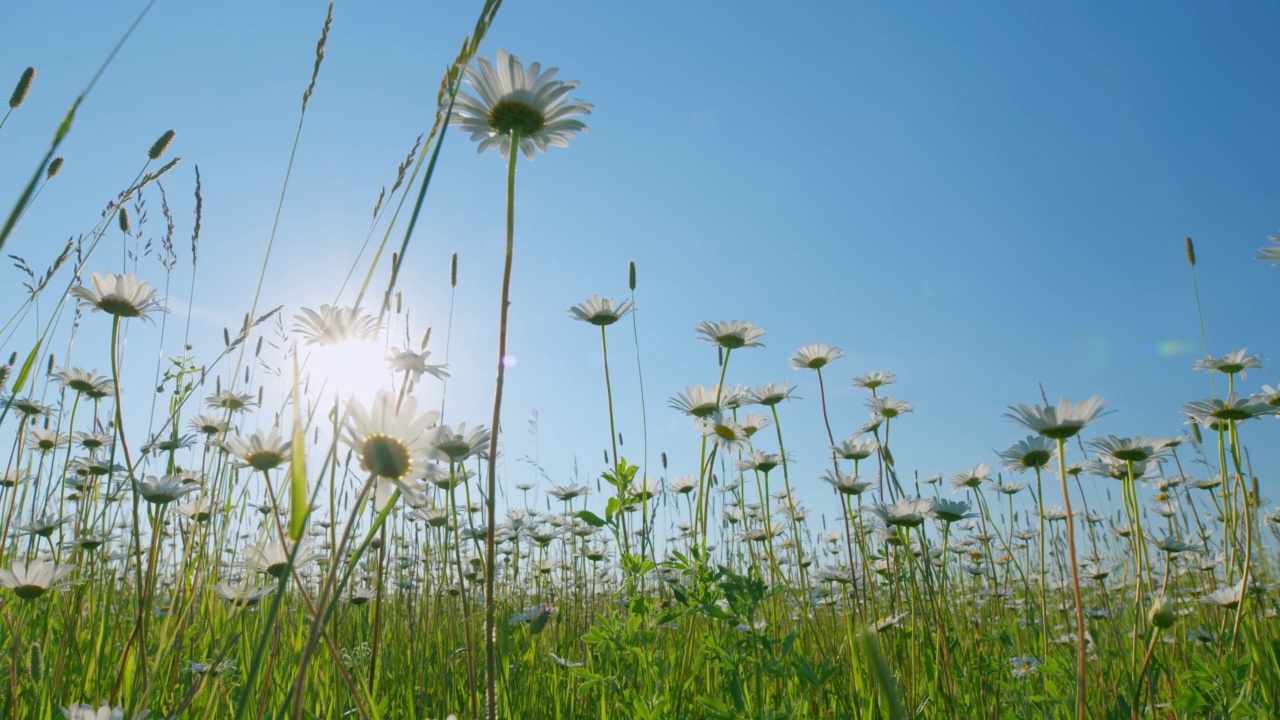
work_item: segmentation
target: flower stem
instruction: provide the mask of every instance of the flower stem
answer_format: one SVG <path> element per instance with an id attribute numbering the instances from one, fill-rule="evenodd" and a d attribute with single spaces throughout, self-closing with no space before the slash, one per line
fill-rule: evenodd
<path id="1" fill-rule="evenodd" d="M 1065 439 L 1057 438 L 1058 448 L 1059 472 L 1067 518 L 1067 540 L 1072 576 L 1072 584 L 1075 606 L 1077 637 L 1077 687 L 1076 708 L 1078 720 L 1083 720 L 1087 717 L 1086 704 L 1086 641 L 1084 620 L 1075 543 L 1074 520 L 1071 507 L 1065 460 Z"/>
<path id="2" fill-rule="evenodd" d="M 486 704 L 486 714 L 489 720 L 497 720 L 496 688 L 495 607 L 494 595 L 496 508 L 495 504 L 497 443 L 500 430 L 500 410 L 504 382 L 509 298 L 514 245 L 514 197 L 517 154 L 519 150 L 519 128 L 511 130 L 507 184 L 506 248 L 500 310 L 498 359 L 488 463 L 487 494 L 485 499 L 487 507 L 487 520 L 485 590 Z"/>

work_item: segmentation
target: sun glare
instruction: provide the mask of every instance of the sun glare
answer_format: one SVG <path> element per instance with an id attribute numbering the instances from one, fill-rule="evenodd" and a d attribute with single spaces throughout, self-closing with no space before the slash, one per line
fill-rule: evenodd
<path id="1" fill-rule="evenodd" d="M 380 389 L 392 389 L 396 380 L 387 362 L 388 350 L 380 343 L 366 340 L 353 339 L 334 344 L 309 346 L 302 353 L 301 374 L 305 384 L 302 393 L 314 401 L 322 401 L 326 398 L 341 397 L 371 398 Z"/>

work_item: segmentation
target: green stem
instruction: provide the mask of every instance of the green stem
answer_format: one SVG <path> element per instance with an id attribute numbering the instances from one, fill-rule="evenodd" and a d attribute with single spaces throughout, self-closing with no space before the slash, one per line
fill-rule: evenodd
<path id="1" fill-rule="evenodd" d="M 1065 439 L 1057 438 L 1058 448 L 1059 471 L 1066 513 L 1068 550 L 1072 575 L 1072 584 L 1075 606 L 1077 637 L 1077 682 L 1076 707 L 1078 720 L 1083 720 L 1087 717 L 1086 704 L 1086 638 L 1076 551 L 1074 525 L 1068 486 L 1065 459 Z"/>
<path id="2" fill-rule="evenodd" d="M 495 503 L 497 446 L 500 429 L 500 409 L 504 382 L 509 300 L 514 246 L 514 204 L 516 165 L 519 148 L 519 129 L 512 129 L 510 139 L 507 187 L 506 247 L 500 309 L 498 359 L 488 463 L 487 492 L 486 500 L 488 518 L 486 544 L 485 598 L 486 696 L 486 713 L 489 720 L 496 720 L 497 712 L 495 628 L 496 610 L 494 598 L 496 507 Z"/>

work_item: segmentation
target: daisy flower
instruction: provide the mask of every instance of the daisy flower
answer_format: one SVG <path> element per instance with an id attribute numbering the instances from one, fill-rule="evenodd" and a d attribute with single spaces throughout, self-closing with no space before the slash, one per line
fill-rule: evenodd
<path id="1" fill-rule="evenodd" d="M 999 454 L 1002 466 L 1011 471 L 1018 472 L 1024 472 L 1029 469 L 1041 468 L 1050 462 L 1056 449 L 1055 445 L 1046 438 L 1038 435 L 1027 437 Z"/>
<path id="2" fill-rule="evenodd" d="M 220 418 L 212 415 L 198 415 L 189 420 L 189 426 L 193 429 L 202 434 L 210 436 L 214 436 L 226 431 L 227 427 L 227 423 Z"/>
<path id="3" fill-rule="evenodd" d="M 173 508 L 177 513 L 194 521 L 200 523 L 209 521 L 213 515 L 213 509 L 209 501 L 206 497 L 188 499 Z"/>
<path id="4" fill-rule="evenodd" d="M 77 548 L 89 552 L 95 550 L 110 541 L 117 537 L 113 535 L 105 535 L 93 533 L 85 533 L 74 539 L 63 543 L 63 546 L 69 548 Z"/>
<path id="5" fill-rule="evenodd" d="M 711 440 L 720 448 L 721 452 L 730 453 L 749 450 L 750 442 L 742 424 L 721 412 L 717 411 L 709 417 L 700 420 L 702 436 Z"/>
<path id="6" fill-rule="evenodd" d="M 833 489 L 842 494 L 855 496 L 860 495 L 872 486 L 870 482 L 861 481 L 858 477 L 835 470 L 837 471 L 827 471 L 822 475 L 821 480 L 831 485 Z"/>
<path id="7" fill-rule="evenodd" d="M 323 304 L 318 311 L 305 308 L 296 316 L 293 331 L 304 337 L 309 345 L 334 345 L 349 341 L 370 341 L 376 339 L 380 326 L 377 319 L 355 307 L 339 307 Z"/>
<path id="8" fill-rule="evenodd" d="M 580 304 L 569 308 L 568 312 L 576 319 L 594 325 L 602 327 L 613 324 L 633 310 L 634 306 L 633 301 L 626 300 L 615 306 L 613 299 L 604 299 L 595 294 L 591 299 Z"/>
<path id="9" fill-rule="evenodd" d="M 1011 412 L 1005 413 L 1005 417 L 1044 437 L 1056 440 L 1070 438 L 1077 434 L 1086 426 L 1104 414 L 1104 401 L 1095 395 L 1086 400 L 1076 404 L 1063 397 L 1056 406 L 1031 406 L 1020 403 L 1009 408 Z"/>
<path id="10" fill-rule="evenodd" d="M 786 382 L 772 383 L 750 390 L 748 394 L 750 402 L 768 407 L 775 406 L 784 400 L 791 399 L 800 399 L 792 394 L 795 389 Z"/>
<path id="11" fill-rule="evenodd" d="M 879 447 L 878 441 L 872 438 L 861 440 L 854 436 L 832 447 L 833 452 L 841 459 L 859 461 L 872 456 L 878 451 Z"/>
<path id="12" fill-rule="evenodd" d="M 562 501 L 566 502 L 588 494 L 589 488 L 585 485 L 575 483 L 571 483 L 566 485 L 555 485 L 552 490 L 548 491 L 548 494 Z"/>
<path id="13" fill-rule="evenodd" d="M 1189 422 L 1209 426 L 1219 422 L 1238 422 L 1275 414 L 1277 410 L 1266 399 L 1258 396 L 1247 398 L 1241 398 L 1235 393 L 1230 393 L 1226 399 L 1211 398 L 1190 402 L 1183 406 L 1181 412 L 1190 418 Z"/>
<path id="14" fill-rule="evenodd" d="M 236 412 L 246 411 L 255 404 L 251 395 L 234 392 L 230 390 L 224 390 L 216 393 L 206 398 L 206 406 L 213 409 L 221 409 Z"/>
<path id="15" fill-rule="evenodd" d="M 294 548 L 275 540 L 262 547 L 254 547 L 249 551 L 245 567 L 281 579 L 290 569 L 289 558 Z M 303 538 L 298 545 L 292 568 L 299 569 L 310 563 L 323 557 L 322 553 L 316 551 L 309 538 Z"/>
<path id="16" fill-rule="evenodd" d="M 1044 520 L 1051 521 L 1059 521 L 1068 519 L 1069 514 L 1065 507 L 1061 506 L 1045 506 L 1041 509 L 1033 512 L 1037 512 Z M 1076 511 L 1072 511 L 1070 515 L 1075 515 Z"/>
<path id="17" fill-rule="evenodd" d="M 249 587 L 242 587 L 223 581 L 214 586 L 211 591 L 221 599 L 236 607 L 242 608 L 251 606 L 270 596 L 275 590 L 275 586 Z"/>
<path id="18" fill-rule="evenodd" d="M 114 393 L 114 384 L 110 379 L 98 376 L 96 369 L 88 371 L 78 368 L 64 368 L 54 373 L 52 377 L 58 384 L 72 391 L 83 394 L 93 399 L 102 399 Z"/>
<path id="19" fill-rule="evenodd" d="M 26 442 L 29 448 L 43 454 L 67 445 L 68 437 L 54 429 L 35 428 L 29 431 Z"/>
<path id="20" fill-rule="evenodd" d="M 112 437 L 109 433 L 101 432 L 76 431 L 73 436 L 74 443 L 80 447 L 91 452 L 94 452 L 105 447 L 112 441 Z"/>
<path id="21" fill-rule="evenodd" d="M 52 415 L 54 407 L 44 405 L 30 398 L 11 396 L 4 401 L 6 406 L 22 415 L 24 419 L 29 420 Z"/>
<path id="22" fill-rule="evenodd" d="M 708 417 L 719 411 L 730 408 L 728 394 L 721 392 L 714 386 L 708 387 L 700 384 L 693 387 L 688 387 L 673 398 L 669 400 L 669 406 L 695 418 L 703 418 Z"/>
<path id="23" fill-rule="evenodd" d="M 974 489 L 979 487 L 990 478 L 992 470 L 985 462 L 965 471 L 954 475 L 952 479 L 952 490 L 969 489 Z"/>
<path id="24" fill-rule="evenodd" d="M 125 720 L 125 710 L 121 707 L 114 707 L 104 702 L 100 707 L 96 708 L 89 704 L 82 704 L 59 707 L 65 720 Z M 148 711 L 143 711 L 134 716 L 134 720 L 140 720 L 148 715 Z"/>
<path id="25" fill-rule="evenodd" d="M 1277 244 L 1269 246 L 1264 246 L 1259 248 L 1260 255 L 1256 259 L 1270 262 L 1275 266 L 1280 266 L 1280 236 L 1268 236 L 1268 240 Z"/>
<path id="26" fill-rule="evenodd" d="M 873 371 L 853 378 L 852 383 L 853 386 L 873 391 L 884 386 L 895 384 L 896 378 L 893 373 L 880 371 Z"/>
<path id="27" fill-rule="evenodd" d="M 1208 357 L 1202 360 L 1197 360 L 1193 366 L 1194 370 L 1203 370 L 1231 375 L 1239 374 L 1243 378 L 1247 377 L 1245 371 L 1249 369 L 1265 369 L 1261 363 L 1261 358 L 1251 355 L 1247 355 L 1247 349 L 1240 349 L 1220 358 Z"/>
<path id="28" fill-rule="evenodd" d="M 15 561 L 11 569 L 0 568 L 0 585 L 10 589 L 21 599 L 28 600 L 38 598 L 51 590 L 60 589 L 64 583 L 59 582 L 75 570 L 75 565 L 60 565 L 37 559 L 29 563 Z"/>
<path id="29" fill-rule="evenodd" d="M 932 512 L 935 501 L 931 498 L 905 498 L 892 503 L 868 506 L 863 510 L 879 517 L 886 525 L 911 527 L 920 526 Z"/>
<path id="30" fill-rule="evenodd" d="M 1008 495 L 1012 495 L 1026 489 L 1028 485 L 1024 483 L 1010 482 L 996 482 L 989 485 L 992 490 Z"/>
<path id="31" fill-rule="evenodd" d="M 482 454 L 488 447 L 491 437 L 489 430 L 482 426 L 478 426 L 467 432 L 466 423 L 461 423 L 456 431 L 445 424 L 437 428 L 431 434 L 430 442 L 433 457 L 439 460 L 460 464 L 473 455 Z"/>
<path id="32" fill-rule="evenodd" d="M 749 530 L 745 535 L 746 539 L 753 542 L 763 542 L 777 536 L 781 535 L 785 530 L 784 526 L 781 522 L 773 521 L 766 525 Z"/>
<path id="33" fill-rule="evenodd" d="M 970 511 L 971 507 L 968 502 L 948 499 L 936 499 L 933 506 L 932 513 L 938 519 L 948 524 L 960 521 L 973 515 Z"/>
<path id="34" fill-rule="evenodd" d="M 1156 548 L 1168 554 L 1175 554 L 1185 552 L 1198 552 L 1204 548 L 1195 544 L 1188 543 L 1179 537 L 1166 535 L 1154 542 Z"/>
<path id="35" fill-rule="evenodd" d="M 738 420 L 748 438 L 752 437 L 758 431 L 772 424 L 772 421 L 763 415 L 756 413 L 746 413 L 739 417 Z"/>
<path id="36" fill-rule="evenodd" d="M 15 526 L 15 529 L 24 533 L 47 538 L 64 523 L 71 517 L 60 517 L 44 514 L 29 521 L 29 522 Z"/>
<path id="37" fill-rule="evenodd" d="M 747 457 L 736 462 L 735 467 L 741 472 L 758 471 L 766 474 L 782 464 L 787 458 L 778 453 L 767 453 L 760 450 L 755 450 Z"/>
<path id="38" fill-rule="evenodd" d="M 1220 588 L 1209 594 L 1201 597 L 1198 601 L 1203 604 L 1216 606 L 1228 609 L 1235 609 L 1240 602 L 1244 592 L 1245 581 L 1243 580 L 1231 587 Z"/>
<path id="39" fill-rule="evenodd" d="M 183 475 L 165 475 L 159 479 L 153 476 L 149 476 L 144 480 L 140 481 L 135 478 L 133 484 L 140 494 L 147 502 L 158 505 L 164 505 L 179 499 L 188 493 L 199 489 L 199 485 L 187 482 Z"/>
<path id="40" fill-rule="evenodd" d="M 432 448 L 433 433 L 428 432 L 437 422 L 439 414 L 431 411 L 417 416 L 417 400 L 407 396 L 398 408 L 393 394 L 381 389 L 375 396 L 371 409 L 367 410 L 359 401 L 350 400 L 347 407 L 348 416 L 344 439 L 353 448 L 360 460 L 361 468 L 377 478 L 377 507 L 382 508 L 391 493 L 390 484 L 407 485 L 409 479 L 423 476 Z"/>
<path id="41" fill-rule="evenodd" d="M 240 436 L 227 439 L 225 443 L 226 449 L 241 460 L 245 465 L 261 472 L 274 469 L 288 460 L 291 442 L 282 439 L 278 428 L 273 428 L 266 434 L 259 430 L 247 438 Z"/>
<path id="42" fill-rule="evenodd" d="M 631 495 L 636 501 L 641 502 L 655 497 L 659 495 L 663 492 L 663 486 L 659 481 L 645 477 L 640 483 L 631 489 Z"/>
<path id="43" fill-rule="evenodd" d="M 1267 404 L 1273 407 L 1280 408 L 1280 386 L 1274 387 L 1267 385 L 1262 385 L 1262 393 L 1253 396 L 1253 399 Z"/>
<path id="44" fill-rule="evenodd" d="M 1112 435 L 1099 437 L 1089 441 L 1088 446 L 1097 452 L 1100 456 L 1122 462 L 1139 462 L 1144 463 L 1163 455 L 1168 448 L 1168 440 L 1142 436 L 1134 438 L 1122 438 Z"/>
<path id="45" fill-rule="evenodd" d="M 695 332 L 703 335 L 699 339 L 710 342 L 728 350 L 750 347 L 762 347 L 763 343 L 755 342 L 766 334 L 764 330 L 757 327 L 751 322 L 734 320 L 719 322 L 704 321 L 695 328 Z"/>
<path id="46" fill-rule="evenodd" d="M 686 474 L 677 477 L 668 482 L 667 488 L 671 493 L 679 495 L 688 494 L 694 491 L 698 485 L 698 478 L 690 474 Z"/>
<path id="47" fill-rule="evenodd" d="M 90 275 L 91 289 L 82 285 L 71 289 L 69 295 L 80 299 L 80 306 L 92 306 L 94 312 L 101 311 L 117 317 L 149 319 L 149 313 L 166 311 L 157 299 L 157 291 L 151 289 L 148 283 L 137 280 L 133 274 L 118 275 L 108 271 L 100 274 L 94 273 Z"/>
<path id="48" fill-rule="evenodd" d="M 797 350 L 790 360 L 791 367 L 798 370 L 809 369 L 820 369 L 835 360 L 844 357 L 843 351 L 826 343 L 815 343 L 804 346 Z"/>
<path id="49" fill-rule="evenodd" d="M 526 69 L 517 57 L 499 49 L 493 65 L 485 58 L 478 58 L 476 65 L 467 68 L 465 80 L 476 94 L 458 93 L 450 122 L 471 134 L 472 140 L 478 143 L 478 153 L 496 147 L 503 158 L 509 156 L 513 132 L 518 136 L 519 149 L 531 161 L 537 151 L 546 152 L 549 146 L 567 147 L 569 139 L 589 128 L 575 116 L 590 114 L 592 107 L 589 103 L 568 99 L 568 94 L 578 87 L 578 83 L 555 80 L 556 67 L 543 71 L 539 63 L 532 63 Z"/>
<path id="50" fill-rule="evenodd" d="M 1036 657 L 1028 656 L 1011 658 L 1012 674 L 1013 678 L 1021 678 L 1038 672 L 1038 667 L 1044 663 Z"/>
<path id="51" fill-rule="evenodd" d="M 874 397 L 867 401 L 866 406 L 875 416 L 888 420 L 914 411 L 914 407 L 909 403 L 905 401 L 896 400 L 893 396 L 887 396 L 883 397 Z"/>
<path id="52" fill-rule="evenodd" d="M 438 379 L 444 380 L 450 377 L 447 365 L 434 365 L 425 363 L 430 351 L 415 352 L 409 349 L 392 348 L 388 361 L 393 370 L 404 372 L 412 377 L 413 382 L 419 382 L 423 374 L 429 374 Z"/>

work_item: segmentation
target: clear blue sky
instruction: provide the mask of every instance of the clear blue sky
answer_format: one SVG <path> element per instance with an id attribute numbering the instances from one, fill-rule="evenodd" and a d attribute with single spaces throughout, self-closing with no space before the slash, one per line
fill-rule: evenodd
<path id="1" fill-rule="evenodd" d="M 1000 416 L 1012 402 L 1036 402 L 1043 382 L 1051 399 L 1100 394 L 1114 411 L 1095 430 L 1120 435 L 1174 435 L 1183 429 L 1179 406 L 1209 394 L 1208 378 L 1190 369 L 1202 349 L 1183 237 L 1195 238 L 1210 352 L 1218 356 L 1246 346 L 1273 367 L 1280 362 L 1280 271 L 1252 258 L 1280 224 L 1278 58 L 1273 37 L 1280 10 L 1267 3 L 604 3 L 511 1 L 500 13 L 482 54 L 502 48 L 582 82 L 575 96 L 594 104 L 589 134 L 520 167 L 510 376 L 505 414 L 509 459 L 536 452 L 526 422 L 535 408 L 541 417 L 538 457 L 555 481 L 568 481 L 576 457 L 584 479 L 596 476 L 608 438 L 597 334 L 564 311 L 593 294 L 625 297 L 627 261 L 639 263 L 638 320 L 649 412 L 651 463 L 666 450 L 675 475 L 696 471 L 697 435 L 666 400 L 687 385 L 715 382 L 715 353 L 692 332 L 700 320 L 749 319 L 766 329 L 765 348 L 736 353 L 727 380 L 748 385 L 789 379 L 804 399 L 782 409 L 801 494 L 820 511 L 828 492 L 818 482 L 826 444 L 813 376 L 788 369 L 787 359 L 802 344 L 826 340 L 847 352 L 827 373 L 834 434 L 843 438 L 864 421 L 863 395 L 848 379 L 872 369 L 897 373 L 895 394 L 918 408 L 894 428 L 899 467 L 926 475 L 964 471 L 1025 435 Z M 63 150 L 68 162 L 5 248 L 42 270 L 68 236 L 85 231 L 138 169 L 152 140 L 172 127 L 183 163 L 167 183 L 186 262 L 194 165 L 204 177 L 204 229 L 192 317 L 196 353 L 211 354 L 250 305 L 326 3 L 240 1 L 157 4 L 89 97 Z M 472 25 L 480 3 L 340 2 L 285 205 L 262 305 L 296 309 L 330 301 L 367 231 L 372 204 L 419 133 L 427 131 L 441 74 Z M 401 282 L 417 333 L 430 322 L 439 360 L 448 308 L 448 258 L 458 251 L 461 267 L 451 350 L 450 419 L 488 423 L 503 236 L 503 160 L 450 133 Z M 0 135 L 0 196 L 8 208 L 63 113 L 144 3 L 44 2 L 10 6 L 0 30 L 0 80 L 6 93 L 27 64 L 39 70 L 34 90 Z M 628 321 L 611 334 L 612 366 L 626 456 L 641 453 L 635 354 Z M 1266 495 L 1280 495 L 1280 424 L 1271 419 L 1243 430 Z M 16 302 L 18 273 L 4 269 L 0 309 Z M 1280 381 L 1272 370 L 1248 374 L 1247 392 Z M 172 289 L 184 306 L 190 268 L 182 265 Z M 119 242 L 96 269 L 118 269 Z M 151 221 L 159 232 L 159 198 L 151 197 Z M 163 278 L 153 262 L 141 277 Z M 509 464 L 512 481 L 529 471 Z"/>

